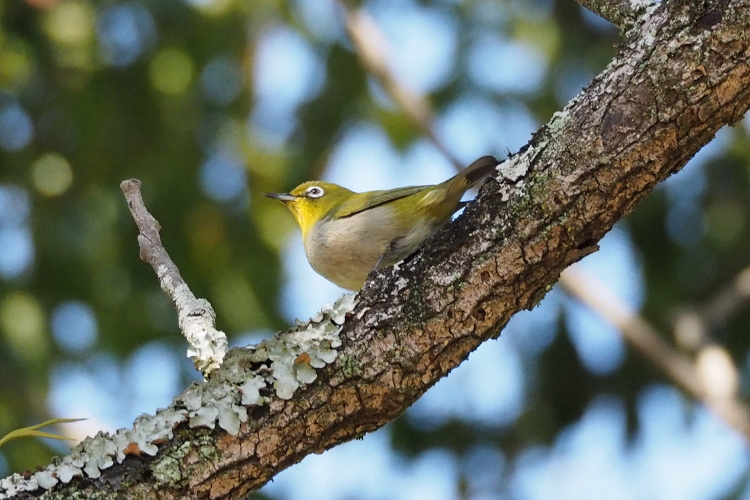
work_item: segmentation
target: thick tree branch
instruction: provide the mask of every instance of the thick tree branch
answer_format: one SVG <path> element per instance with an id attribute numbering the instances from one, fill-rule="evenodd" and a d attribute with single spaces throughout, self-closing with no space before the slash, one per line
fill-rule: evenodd
<path id="1" fill-rule="evenodd" d="M 652 0 L 575 0 L 580 4 L 616 26 L 623 32 L 628 30 L 635 25 L 639 18 L 646 13 L 648 9 L 657 4 Z"/>
<path id="2" fill-rule="evenodd" d="M 628 308 L 602 284 L 588 276 L 580 269 L 571 267 L 561 276 L 560 283 L 572 294 L 619 329 L 626 342 L 658 369 L 675 385 L 708 407 L 729 426 L 735 428 L 750 444 L 750 411 L 737 397 L 736 391 L 738 378 L 736 368 L 724 349 L 714 344 L 708 344 L 704 323 L 693 310 L 680 315 L 675 330 L 678 338 L 695 337 L 691 351 L 697 354 L 695 363 L 671 347 L 649 323 Z M 360 60 L 374 77 L 382 81 L 404 114 L 445 154 L 448 150 L 435 134 L 430 112 L 420 115 L 418 111 L 426 106 L 425 98 L 406 90 L 385 63 L 385 37 L 363 11 L 347 10 L 347 25 Z M 716 323 L 716 318 L 737 309 L 750 293 L 750 271 L 740 275 L 733 284 L 706 307 L 703 317 Z M 633 6 L 629 0 L 620 5 L 616 2 L 596 6 L 618 10 L 623 15 L 636 16 L 638 8 L 653 5 L 649 2 L 640 2 Z M 724 374 L 718 377 L 706 377 L 706 371 L 698 368 L 707 365 L 705 360 L 712 360 L 710 374 Z M 451 161 L 460 169 L 460 164 L 451 156 Z M 380 40 L 379 44 L 365 41 L 369 40 Z M 372 64 L 373 59 L 379 60 L 379 64 Z M 416 102 L 410 101 L 412 95 Z"/>
<path id="3" fill-rule="evenodd" d="M 138 438 L 149 438 L 120 458 L 89 446 L 93 457 L 114 457 L 89 466 L 94 475 L 76 476 L 68 485 L 56 484 L 43 498 L 71 498 L 73 490 L 103 498 L 219 499 L 241 497 L 266 483 L 278 472 L 305 457 L 378 428 L 393 419 L 486 339 L 496 337 L 513 313 L 534 306 L 553 285 L 563 269 L 589 252 L 618 219 L 629 212 L 658 182 L 679 169 L 726 124 L 739 120 L 750 105 L 750 44 L 745 36 L 750 28 L 750 0 L 726 2 L 670 2 L 659 6 L 637 29 L 619 55 L 587 89 L 544 127 L 523 151 L 506 162 L 500 174 L 483 185 L 478 198 L 455 223 L 434 237 L 416 256 L 398 266 L 378 272 L 359 295 L 359 302 L 339 333 L 336 326 L 342 311 L 333 311 L 310 326 L 339 340 L 335 360 L 314 372 L 317 378 L 300 386 L 289 399 L 282 399 L 276 386 L 255 391 L 249 381 L 266 380 L 271 358 L 286 340 L 277 340 L 274 348 L 231 349 L 224 366 L 205 384 L 190 387 L 160 419 L 138 421 Z M 322 338 L 317 346 L 297 355 L 288 369 L 300 376 L 325 346 Z M 28 480 L 17 477 L 0 482 L 0 493 L 7 493 L 10 480 L 16 498 L 31 498 L 24 490 L 37 475 Z M 244 407 L 248 419 L 235 427 L 240 410 Z M 196 414 L 185 423 L 183 412 Z M 284 363 L 290 358 L 281 354 L 276 362 Z M 159 423 L 170 431 L 151 428 Z"/>

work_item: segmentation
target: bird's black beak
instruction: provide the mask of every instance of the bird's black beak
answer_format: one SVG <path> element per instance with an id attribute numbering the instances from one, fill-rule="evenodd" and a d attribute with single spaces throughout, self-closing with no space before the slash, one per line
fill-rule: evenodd
<path id="1" fill-rule="evenodd" d="M 264 195 L 270 198 L 276 199 L 285 203 L 288 202 L 297 200 L 299 197 L 286 193 L 264 193 Z"/>

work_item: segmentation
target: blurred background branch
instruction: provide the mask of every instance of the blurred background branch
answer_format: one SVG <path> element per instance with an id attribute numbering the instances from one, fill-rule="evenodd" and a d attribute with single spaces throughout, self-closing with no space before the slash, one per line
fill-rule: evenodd
<path id="1" fill-rule="evenodd" d="M 745 403 L 738 398 L 737 370 L 730 356 L 725 349 L 717 345 L 705 345 L 696 353 L 695 360 L 691 360 L 672 347 L 656 329 L 619 299 L 605 284 L 586 271 L 579 265 L 574 265 L 563 272 L 559 282 L 563 288 L 598 314 L 617 329 L 628 344 L 660 371 L 673 383 L 692 397 L 706 405 L 743 437 L 750 446 L 750 410 Z"/>
<path id="2" fill-rule="evenodd" d="M 743 308 L 750 299 L 750 268 L 745 268 L 726 285 L 721 288 L 703 304 L 684 308 L 678 313 L 674 321 L 673 332 L 678 346 L 690 353 L 694 353 L 703 346 L 714 341 L 714 332 L 719 331 L 735 315 L 742 312 Z"/>
<path id="3" fill-rule="evenodd" d="M 340 4 L 345 13 L 347 31 L 354 45 L 358 58 L 365 69 L 386 92 L 418 130 L 428 138 L 453 165 L 456 170 L 460 170 L 466 166 L 453 155 L 437 137 L 433 121 L 433 112 L 427 97 L 409 88 L 395 76 L 388 66 L 387 53 L 394 48 L 388 46 L 387 39 L 373 19 L 364 10 L 350 6 L 348 2 L 341 0 Z"/>

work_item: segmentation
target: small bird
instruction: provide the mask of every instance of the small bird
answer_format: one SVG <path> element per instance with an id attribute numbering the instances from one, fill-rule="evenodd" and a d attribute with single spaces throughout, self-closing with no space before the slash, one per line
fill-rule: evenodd
<path id="1" fill-rule="evenodd" d="M 460 200 L 464 193 L 491 172 L 500 163 L 493 156 L 484 156 L 453 177 L 437 185 L 415 186 L 358 193 L 332 183 L 317 181 L 305 182 L 288 193 L 265 193 L 269 197 L 282 201 L 290 209 L 302 231 L 303 242 L 308 262 L 315 271 L 338 286 L 353 291 L 361 289 L 370 271 L 394 264 L 415 252 L 420 244 L 431 236 L 463 205 Z"/>

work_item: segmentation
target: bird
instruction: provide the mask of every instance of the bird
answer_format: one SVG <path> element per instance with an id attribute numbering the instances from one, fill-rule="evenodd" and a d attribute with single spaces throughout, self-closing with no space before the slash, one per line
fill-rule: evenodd
<path id="1" fill-rule="evenodd" d="M 283 202 L 292 213 L 302 232 L 303 244 L 308 262 L 317 273 L 342 288 L 353 291 L 360 291 L 371 271 L 394 264 L 414 253 L 421 243 L 438 231 L 464 203 L 461 198 L 467 190 L 476 185 L 499 165 L 498 160 L 492 156 L 483 156 L 454 176 L 439 184 L 407 187 L 358 193 L 333 183 L 321 181 L 309 181 L 301 184 L 287 193 L 264 193 L 269 197 Z"/>

